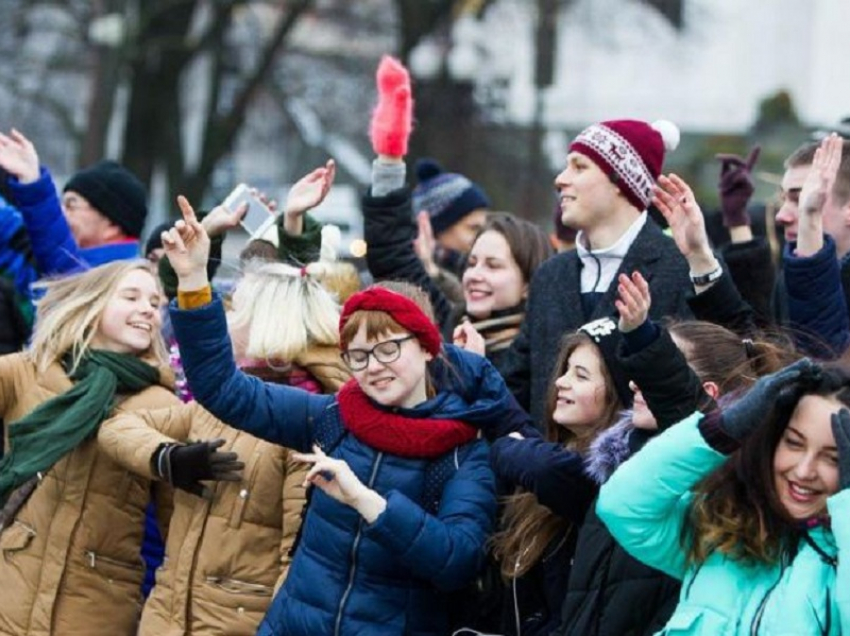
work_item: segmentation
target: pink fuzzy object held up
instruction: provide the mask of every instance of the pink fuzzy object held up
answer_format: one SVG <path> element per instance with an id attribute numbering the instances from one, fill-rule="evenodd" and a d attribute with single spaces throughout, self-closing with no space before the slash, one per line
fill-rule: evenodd
<path id="1" fill-rule="evenodd" d="M 378 103 L 373 112 L 370 127 L 370 137 L 375 154 L 401 157 L 407 154 L 409 137 L 412 129 L 413 104 L 409 74 L 406 68 L 397 60 L 389 56 L 383 56 L 376 73 L 378 96 Z"/>

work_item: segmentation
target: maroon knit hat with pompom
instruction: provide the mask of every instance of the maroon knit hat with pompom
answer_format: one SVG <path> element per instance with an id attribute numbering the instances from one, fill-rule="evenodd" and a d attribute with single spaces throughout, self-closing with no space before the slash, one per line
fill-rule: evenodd
<path id="1" fill-rule="evenodd" d="M 636 120 L 612 120 L 590 126 L 581 132 L 569 146 L 569 150 L 581 153 L 598 165 L 612 180 L 631 204 L 640 211 L 648 207 L 651 197 L 651 190 L 661 172 L 666 150 L 675 150 L 678 145 L 680 136 L 678 128 L 669 121 L 660 120 L 651 124 Z"/>

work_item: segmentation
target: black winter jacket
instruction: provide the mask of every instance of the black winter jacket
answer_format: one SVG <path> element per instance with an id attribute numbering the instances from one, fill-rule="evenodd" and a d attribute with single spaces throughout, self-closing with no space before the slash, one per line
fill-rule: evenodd
<path id="1" fill-rule="evenodd" d="M 596 515 L 593 505 L 580 529 L 566 595 L 561 610 L 561 623 L 552 636 L 648 636 L 660 630 L 667 622 L 678 602 L 679 582 L 631 557 L 614 539 Z M 648 405 L 658 421 L 660 431 L 679 421 L 699 408 L 708 408 L 713 403 L 666 330 L 659 328 L 657 338 L 639 352 L 628 352 L 628 334 L 617 358 L 629 376 L 640 386 Z M 590 452 L 587 471 L 598 484 L 603 484 L 619 465 L 635 453 L 657 433 L 632 428 L 630 412 L 622 421 L 598 437 Z"/>

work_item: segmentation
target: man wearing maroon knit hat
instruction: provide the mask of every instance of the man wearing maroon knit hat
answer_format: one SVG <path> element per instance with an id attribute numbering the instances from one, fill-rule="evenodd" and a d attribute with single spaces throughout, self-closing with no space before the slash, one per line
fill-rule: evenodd
<path id="1" fill-rule="evenodd" d="M 512 347 L 506 380 L 520 403 L 530 410 L 539 426 L 543 421 L 549 382 L 561 338 L 587 322 L 616 314 L 617 275 L 639 271 L 649 283 L 652 301 L 650 316 L 656 320 L 666 315 L 691 316 L 685 298 L 693 287 L 689 275 L 689 265 L 673 243 L 647 214 L 653 187 L 661 171 L 666 151 L 675 149 L 679 139 L 678 129 L 669 122 L 648 123 L 634 120 L 615 120 L 592 125 L 580 133 L 570 145 L 565 168 L 555 179 L 564 224 L 578 230 L 575 249 L 556 255 L 540 267 L 531 284 L 525 322 Z"/>

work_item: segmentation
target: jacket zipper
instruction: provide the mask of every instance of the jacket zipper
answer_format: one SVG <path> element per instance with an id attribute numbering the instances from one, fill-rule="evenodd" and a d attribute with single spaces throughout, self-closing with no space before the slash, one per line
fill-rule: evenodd
<path id="1" fill-rule="evenodd" d="M 682 598 L 685 600 L 689 597 L 692 586 L 700 570 L 704 564 L 704 561 L 698 565 L 689 581 L 688 582 L 686 587 L 685 592 Z"/>
<path id="2" fill-rule="evenodd" d="M 343 610 L 352 589 L 357 566 L 357 552 L 362 535 L 364 520 L 360 517 L 357 530 L 351 551 L 351 564 L 348 583 L 340 602 L 335 622 L 334 635 L 339 636 L 340 632 Z M 367 487 L 372 489 L 376 478 L 378 469 L 383 456 L 383 452 L 379 452 L 373 465 L 372 470 Z"/>
<path id="3" fill-rule="evenodd" d="M 767 591 L 761 601 L 751 624 L 750 635 L 753 636 L 757 636 L 766 606 L 768 600 L 771 594 L 781 581 L 785 570 L 785 563 L 783 557 L 779 576 L 777 580 Z"/>

